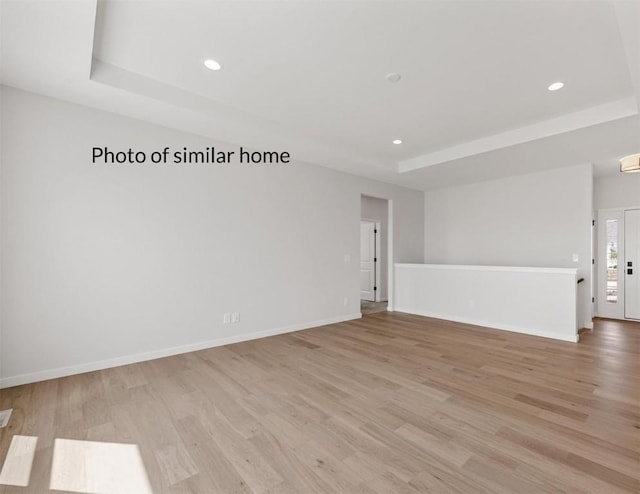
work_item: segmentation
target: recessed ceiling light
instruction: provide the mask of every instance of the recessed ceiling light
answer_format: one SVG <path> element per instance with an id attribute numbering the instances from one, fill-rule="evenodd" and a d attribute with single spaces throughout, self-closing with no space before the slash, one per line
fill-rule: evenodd
<path id="1" fill-rule="evenodd" d="M 402 144 L 403 141 L 400 139 L 396 139 L 391 142 L 396 145 Z"/>
<path id="2" fill-rule="evenodd" d="M 555 82 L 548 86 L 548 90 L 551 91 L 556 91 L 564 87 L 564 83 L 562 82 Z"/>
<path id="3" fill-rule="evenodd" d="M 220 64 L 216 61 L 212 59 L 207 59 L 203 62 L 205 67 L 211 70 L 216 71 L 221 69 L 222 68 Z"/>

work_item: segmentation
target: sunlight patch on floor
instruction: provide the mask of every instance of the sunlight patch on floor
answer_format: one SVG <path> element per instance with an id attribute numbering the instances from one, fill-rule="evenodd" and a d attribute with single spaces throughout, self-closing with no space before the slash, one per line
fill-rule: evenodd
<path id="1" fill-rule="evenodd" d="M 12 408 L 9 409 L 0 411 L 0 428 L 3 428 L 7 426 L 13 410 Z"/>
<path id="2" fill-rule="evenodd" d="M 112 443 L 61 439 L 56 439 L 54 447 L 53 460 L 50 485 L 50 489 L 84 493 L 103 493 L 107 492 L 115 494 L 133 493 L 138 494 L 151 494 L 152 492 L 143 462 L 137 445 L 133 444 Z"/>
<path id="3" fill-rule="evenodd" d="M 28 486 L 38 438 L 33 436 L 29 436 L 13 435 L 0 475 L 0 485 L 7 485 L 24 487 Z"/>

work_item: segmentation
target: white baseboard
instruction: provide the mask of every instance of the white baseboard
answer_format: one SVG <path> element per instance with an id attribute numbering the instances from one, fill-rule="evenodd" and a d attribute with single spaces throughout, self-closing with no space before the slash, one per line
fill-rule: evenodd
<path id="1" fill-rule="evenodd" d="M 321 326 L 362 318 L 362 313 L 353 313 L 347 315 L 310 322 L 248 333 L 190 344 L 147 352 L 69 366 L 0 378 L 0 389 L 94 371 L 171 356 L 235 343 L 288 333 Z"/>
<path id="2" fill-rule="evenodd" d="M 448 315 L 432 313 L 399 307 L 395 307 L 395 311 L 427 317 L 451 321 L 490 328 L 535 336 L 576 343 L 578 339 L 577 333 L 572 336 L 559 335 L 538 330 L 534 328 L 529 328 L 498 324 L 488 321 L 475 320 L 471 319 Z"/>
<path id="3" fill-rule="evenodd" d="M 622 318 L 618 317 L 614 317 L 606 315 L 601 315 L 596 313 L 593 317 L 594 318 L 608 319 L 620 321 L 639 322 L 640 320 L 636 319 L 631 319 L 623 317 Z M 593 329 L 593 320 L 592 323 L 592 328 L 590 329 Z"/>

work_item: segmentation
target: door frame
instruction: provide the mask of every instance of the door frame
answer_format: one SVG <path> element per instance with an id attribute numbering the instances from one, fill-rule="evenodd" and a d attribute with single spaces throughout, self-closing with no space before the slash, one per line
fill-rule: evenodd
<path id="1" fill-rule="evenodd" d="M 625 276 L 618 275 L 618 300 L 622 302 L 618 307 L 620 314 L 612 315 L 611 312 L 602 311 L 602 283 L 606 283 L 606 265 L 602 265 L 604 260 L 601 256 L 603 235 L 605 235 L 603 217 L 609 216 L 618 215 L 619 236 L 618 255 L 624 264 L 625 256 L 625 236 L 624 213 L 627 210 L 640 209 L 640 205 L 617 208 L 605 208 L 596 210 L 596 247 L 595 262 L 597 275 L 595 297 L 596 302 L 595 307 L 597 317 L 633 321 L 637 320 L 625 318 Z M 619 274 L 621 268 L 626 268 L 618 264 Z"/>
<path id="2" fill-rule="evenodd" d="M 387 311 L 391 312 L 394 311 L 395 289 L 395 275 L 394 252 L 394 200 L 390 198 L 376 195 L 365 192 L 361 192 L 359 197 L 365 196 L 386 201 L 387 205 L 387 228 L 386 232 L 387 238 L 387 251 L 386 255 L 387 261 Z M 362 211 L 360 208 L 360 216 L 362 215 Z"/>

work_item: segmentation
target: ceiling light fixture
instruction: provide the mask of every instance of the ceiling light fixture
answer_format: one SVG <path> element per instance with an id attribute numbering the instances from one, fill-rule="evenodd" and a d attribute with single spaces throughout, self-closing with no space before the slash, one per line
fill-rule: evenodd
<path id="1" fill-rule="evenodd" d="M 401 143 L 404 142 L 400 139 L 396 139 L 391 142 L 395 145 L 403 144 Z"/>
<path id="2" fill-rule="evenodd" d="M 640 172 L 640 153 L 631 155 L 621 158 L 620 163 L 620 171 L 628 173 L 629 172 Z"/>
<path id="3" fill-rule="evenodd" d="M 548 86 L 548 90 L 551 91 L 556 91 L 564 87 L 564 83 L 562 82 L 554 82 Z"/>
<path id="4" fill-rule="evenodd" d="M 205 59 L 203 63 L 205 67 L 211 70 L 216 71 L 220 70 L 222 68 L 220 64 L 216 61 L 212 59 Z"/>

